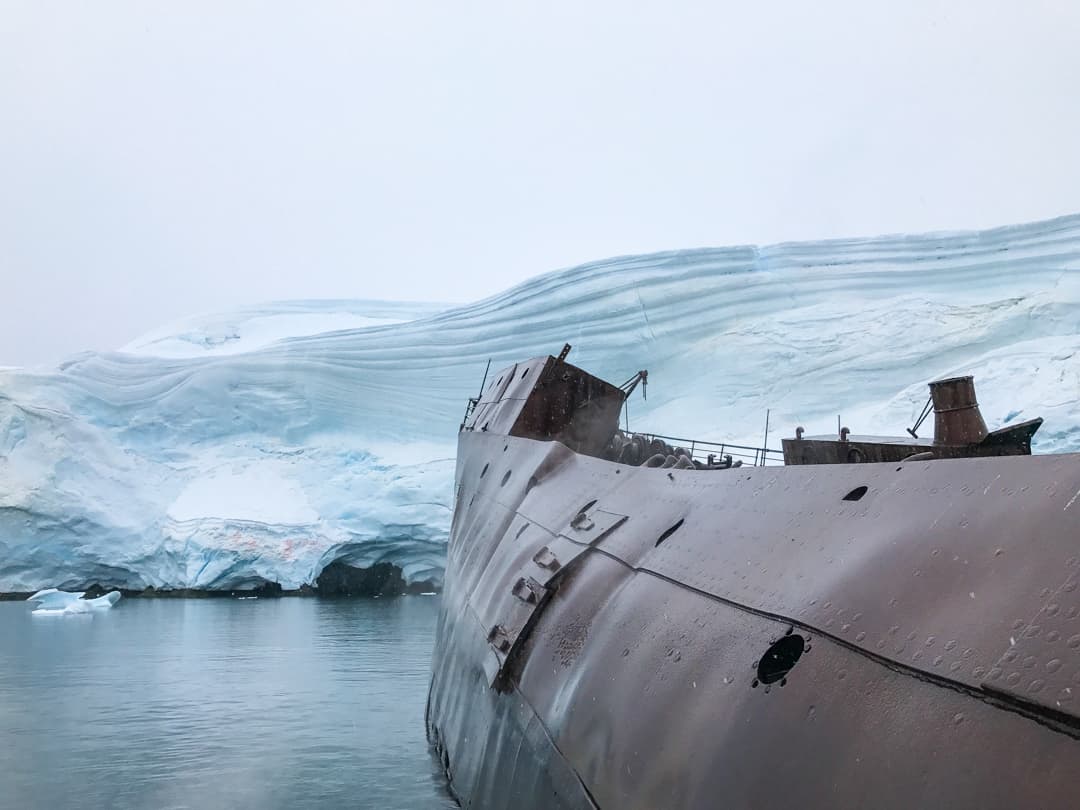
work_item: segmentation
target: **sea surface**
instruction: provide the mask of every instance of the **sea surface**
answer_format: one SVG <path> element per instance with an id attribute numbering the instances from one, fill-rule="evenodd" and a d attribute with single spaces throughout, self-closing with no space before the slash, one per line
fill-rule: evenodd
<path id="1" fill-rule="evenodd" d="M 127 599 L 92 616 L 31 616 L 26 602 L 0 602 L 0 808 L 291 808 L 378 808 L 412 810 L 455 808 L 425 738 L 424 715 L 438 598 L 415 596 L 373 600 L 269 599 Z"/>

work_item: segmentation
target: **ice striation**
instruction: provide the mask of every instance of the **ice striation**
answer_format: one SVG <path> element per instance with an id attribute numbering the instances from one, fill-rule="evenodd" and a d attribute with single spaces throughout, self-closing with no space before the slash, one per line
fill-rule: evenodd
<path id="1" fill-rule="evenodd" d="M 650 369 L 648 401 L 635 396 L 627 408 L 631 428 L 699 438 L 760 444 L 766 409 L 771 409 L 771 446 L 800 424 L 813 434 L 834 431 L 838 415 L 856 433 L 898 433 L 911 424 L 926 399 L 926 381 L 963 372 L 976 374 L 982 412 L 991 428 L 1042 415 L 1035 452 L 1080 450 L 1080 215 L 976 232 L 688 250 L 614 258 L 544 275 L 489 299 L 465 306 L 351 301 L 288 302 L 182 322 L 146 336 L 116 352 L 78 354 L 54 370 L 0 369 L 0 591 L 33 591 L 45 585 L 233 589 L 276 582 L 289 589 L 311 582 L 335 559 L 360 568 L 393 561 L 410 581 L 440 581 L 452 500 L 454 443 L 467 396 L 477 394 L 487 359 L 494 367 L 575 344 L 571 360 L 618 383 L 643 367 Z"/>

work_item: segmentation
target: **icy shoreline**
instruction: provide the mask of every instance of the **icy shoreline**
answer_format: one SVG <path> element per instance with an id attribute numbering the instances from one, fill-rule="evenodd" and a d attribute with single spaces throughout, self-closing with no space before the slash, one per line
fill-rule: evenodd
<path id="1" fill-rule="evenodd" d="M 315 585 L 304 585 L 296 589 L 283 589 L 274 582 L 250 589 L 200 589 L 196 588 L 156 589 L 152 587 L 136 590 L 93 584 L 85 587 L 83 595 L 88 599 L 94 599 L 112 593 L 118 593 L 124 598 L 148 599 L 257 598 L 280 598 L 291 597 L 332 599 L 341 598 L 372 598 L 422 595 L 428 596 L 441 594 L 441 587 L 429 580 L 406 582 L 401 568 L 390 563 L 382 563 L 367 569 L 356 569 L 333 562 L 318 577 Z M 29 601 L 34 592 L 0 592 L 0 601 Z M 335 571 L 335 576 L 327 580 L 327 571 Z"/>
<path id="2" fill-rule="evenodd" d="M 488 358 L 494 367 L 575 345 L 571 361 L 616 382 L 649 368 L 649 398 L 628 405 L 633 429 L 758 445 L 766 409 L 771 409 L 771 446 L 802 424 L 810 433 L 834 431 L 838 412 L 855 433 L 902 434 L 925 402 L 927 380 L 975 373 L 983 415 L 992 429 L 1041 415 L 1047 421 L 1034 442 L 1036 452 L 1080 451 L 1080 215 L 980 232 L 690 250 L 609 259 L 542 276 L 490 299 L 459 307 L 362 301 L 288 302 L 199 318 L 162 328 L 117 352 L 80 354 L 53 370 L 0 370 L 0 591 L 25 592 L 98 583 L 128 590 L 248 591 L 271 583 L 289 592 L 309 586 L 335 561 L 358 569 L 393 563 L 406 583 L 440 583 L 452 504 L 456 432 L 467 398 L 476 394 Z"/>

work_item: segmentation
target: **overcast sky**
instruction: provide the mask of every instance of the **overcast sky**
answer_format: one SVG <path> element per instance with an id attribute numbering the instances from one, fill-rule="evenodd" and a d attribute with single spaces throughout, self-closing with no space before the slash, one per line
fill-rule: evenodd
<path id="1" fill-rule="evenodd" d="M 349 297 L 467 301 L 491 294 L 534 274 L 606 256 L 670 248 L 989 226 L 1080 211 L 1080 6 L 1065 2 L 663 2 L 309 2 L 0 2 L 0 365 L 49 362 L 82 348 L 108 349 L 176 317 L 280 298 Z"/>

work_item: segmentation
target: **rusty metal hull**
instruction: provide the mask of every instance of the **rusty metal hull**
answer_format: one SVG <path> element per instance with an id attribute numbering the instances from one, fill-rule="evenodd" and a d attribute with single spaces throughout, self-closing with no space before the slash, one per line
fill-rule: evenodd
<path id="1" fill-rule="evenodd" d="M 428 710 L 428 730 L 462 806 L 477 808 L 769 808 L 796 802 L 803 807 L 1072 807 L 1080 778 L 1080 455 L 1024 456 L 878 464 L 776 467 L 705 471 L 630 467 L 572 452 L 558 443 L 464 430 L 459 437 L 456 502 Z M 786 637 L 799 636 L 803 653 L 776 679 L 767 666 Z"/>

